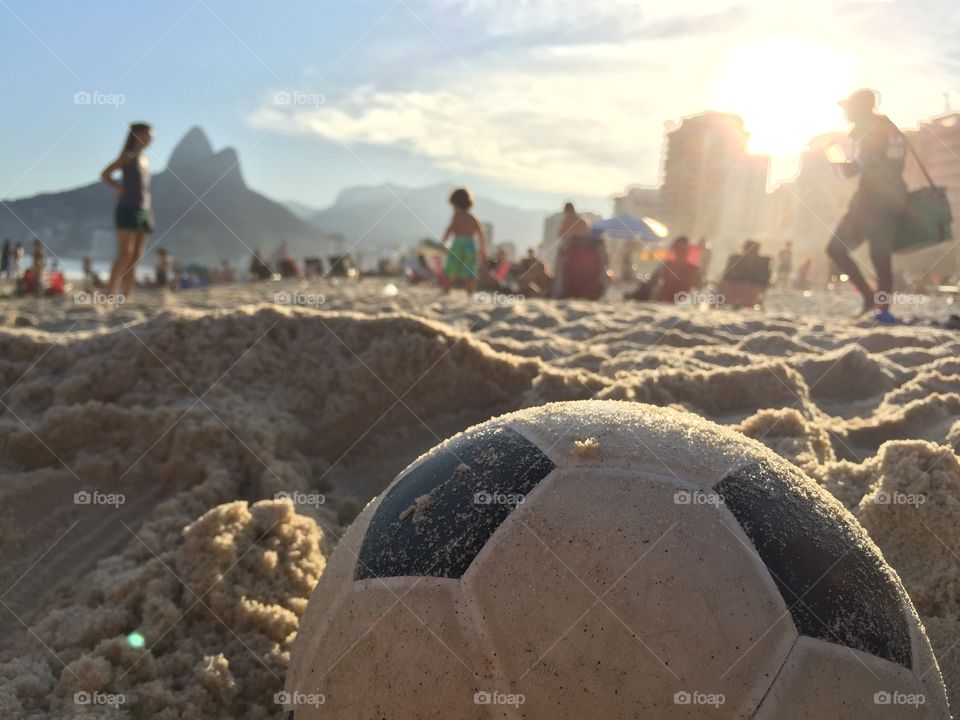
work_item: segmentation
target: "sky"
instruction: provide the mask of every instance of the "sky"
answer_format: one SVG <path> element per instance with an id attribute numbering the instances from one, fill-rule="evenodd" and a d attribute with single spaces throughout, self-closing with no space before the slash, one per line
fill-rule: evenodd
<path id="1" fill-rule="evenodd" d="M 943 112 L 949 100 L 960 111 L 960 8 L 954 0 L 732 2 L 691 0 L 670 3 L 618 0 L 453 0 L 167 0 L 161 4 L 110 0 L 0 0 L 0 95 L 4 100 L 0 121 L 0 199 L 16 198 L 91 183 L 118 152 L 129 121 L 148 120 L 158 132 L 150 153 L 155 169 L 162 168 L 176 142 L 195 124 L 204 128 L 216 149 L 234 146 L 249 184 L 271 197 L 324 208 L 347 186 L 393 183 L 402 186 L 465 184 L 478 194 L 521 207 L 552 208 L 567 199 L 608 214 L 611 197 L 631 184 L 658 184 L 664 128 L 686 116 L 711 108 L 743 115 L 754 151 L 774 156 L 772 183 L 790 176 L 807 139 L 845 126 L 836 102 L 856 87 L 879 88 L 883 110 L 904 127 Z"/>

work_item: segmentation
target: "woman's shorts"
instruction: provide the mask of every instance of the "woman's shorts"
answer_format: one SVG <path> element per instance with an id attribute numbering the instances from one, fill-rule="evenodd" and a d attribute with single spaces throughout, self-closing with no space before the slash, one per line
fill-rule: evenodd
<path id="1" fill-rule="evenodd" d="M 139 232 L 149 233 L 153 232 L 155 223 L 153 214 L 151 209 L 130 207 L 118 205 L 115 212 L 115 224 L 117 229 L 131 230 Z"/>

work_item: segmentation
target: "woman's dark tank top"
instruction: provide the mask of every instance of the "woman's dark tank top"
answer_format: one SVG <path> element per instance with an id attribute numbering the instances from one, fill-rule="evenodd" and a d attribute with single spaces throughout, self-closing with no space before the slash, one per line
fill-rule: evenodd
<path id="1" fill-rule="evenodd" d="M 124 189 L 119 201 L 120 206 L 142 209 L 150 209 L 151 205 L 150 182 L 151 178 L 149 168 L 142 165 L 140 156 L 135 156 L 122 166 L 122 184 Z"/>

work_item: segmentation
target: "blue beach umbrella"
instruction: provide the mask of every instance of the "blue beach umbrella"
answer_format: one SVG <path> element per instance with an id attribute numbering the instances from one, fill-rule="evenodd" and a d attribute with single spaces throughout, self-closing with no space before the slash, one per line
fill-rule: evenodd
<path id="1" fill-rule="evenodd" d="M 649 218 L 637 217 L 629 213 L 623 213 L 611 218 L 599 221 L 593 224 L 591 229 L 594 234 L 616 239 L 631 240 L 638 239 L 646 242 L 657 243 L 663 240 L 667 234 L 667 229 L 660 223 Z"/>

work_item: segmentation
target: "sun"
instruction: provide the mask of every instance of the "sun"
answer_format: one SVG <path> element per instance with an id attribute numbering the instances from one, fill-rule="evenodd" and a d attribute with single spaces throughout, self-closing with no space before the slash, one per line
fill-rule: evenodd
<path id="1" fill-rule="evenodd" d="M 756 40 L 733 49 L 727 56 L 714 89 L 714 107 L 740 115 L 750 136 L 750 152 L 772 156 L 775 167 L 794 166 L 801 152 L 816 135 L 845 127 L 837 102 L 853 90 L 860 71 L 860 61 L 853 53 L 835 48 L 801 35 L 779 35 Z"/>

